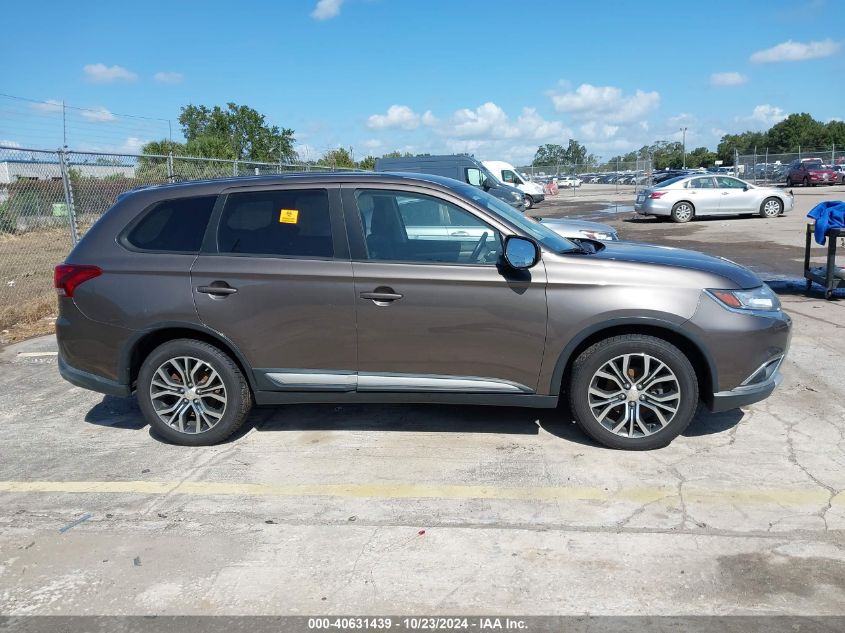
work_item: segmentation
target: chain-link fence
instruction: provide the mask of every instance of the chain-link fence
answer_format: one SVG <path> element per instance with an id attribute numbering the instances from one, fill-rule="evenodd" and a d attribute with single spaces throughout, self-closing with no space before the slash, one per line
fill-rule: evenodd
<path id="1" fill-rule="evenodd" d="M 111 154 L 65 151 L 45 151 L 0 145 L 0 333 L 12 325 L 44 318 L 54 312 L 55 300 L 52 279 L 52 268 L 64 259 L 79 237 L 113 204 L 120 193 L 145 185 L 228 177 L 337 169 L 333 167 L 304 164 L 268 163 L 160 155 Z"/>
<path id="2" fill-rule="evenodd" d="M 833 146 L 821 149 L 803 148 L 797 148 L 797 151 L 789 153 L 771 153 L 766 149 L 762 149 L 752 154 L 738 155 L 736 159 L 737 170 L 741 178 L 756 184 L 786 184 L 790 166 L 795 160 L 818 159 L 825 165 L 840 169 L 845 165 L 845 147 L 839 148 Z M 837 181 L 841 182 L 841 175 Z"/>
<path id="3" fill-rule="evenodd" d="M 533 180 L 542 182 L 551 179 L 555 179 L 559 187 L 575 189 L 584 184 L 613 186 L 615 191 L 621 189 L 635 191 L 650 186 L 654 174 L 651 160 L 646 158 L 633 161 L 621 161 L 596 165 L 589 165 L 573 163 L 565 163 L 545 165 L 531 165 L 517 168 L 519 172 L 528 176 Z"/>

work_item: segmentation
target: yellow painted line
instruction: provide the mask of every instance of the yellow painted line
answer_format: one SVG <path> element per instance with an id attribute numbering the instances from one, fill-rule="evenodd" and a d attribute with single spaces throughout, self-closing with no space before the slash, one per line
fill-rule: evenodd
<path id="1" fill-rule="evenodd" d="M 57 356 L 58 352 L 56 351 L 46 351 L 44 352 L 19 352 L 17 355 L 18 358 L 29 358 L 49 356 Z"/>
<path id="2" fill-rule="evenodd" d="M 202 496 L 224 495 L 229 496 L 374 498 L 393 499 L 479 499 L 525 501 L 624 501 L 642 504 L 675 497 L 677 493 L 676 488 L 636 487 L 607 490 L 602 487 L 511 487 L 465 485 L 391 484 L 290 484 L 238 483 L 195 481 L 182 482 L 170 481 L 0 481 L 0 493 L 50 493 L 179 495 Z M 684 487 L 685 503 L 796 506 L 827 504 L 829 496 L 826 491 L 818 489 L 772 488 L 726 489 L 722 490 Z M 845 505 L 845 495 L 834 497 L 834 505 Z"/>

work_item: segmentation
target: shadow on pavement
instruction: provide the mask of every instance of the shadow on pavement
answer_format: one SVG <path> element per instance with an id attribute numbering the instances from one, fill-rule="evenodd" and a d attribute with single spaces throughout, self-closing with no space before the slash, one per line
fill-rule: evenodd
<path id="1" fill-rule="evenodd" d="M 513 407 L 496 407 L 461 405 L 410 404 L 304 404 L 273 407 L 256 407 L 239 431 L 224 442 L 235 442 L 253 429 L 260 432 L 313 431 L 380 431 L 426 433 L 489 433 L 515 435 L 538 435 L 540 429 L 569 442 L 596 447 L 600 446 L 581 431 L 575 423 L 566 405 L 562 405 L 555 409 L 536 409 Z M 140 430 L 147 426 L 134 398 L 105 397 L 85 415 L 85 421 L 91 424 L 117 429 Z M 738 409 L 716 414 L 711 413 L 702 407 L 683 434 L 688 438 L 725 432 L 739 423 L 744 413 Z M 166 441 L 150 429 L 149 434 L 159 441 Z"/>

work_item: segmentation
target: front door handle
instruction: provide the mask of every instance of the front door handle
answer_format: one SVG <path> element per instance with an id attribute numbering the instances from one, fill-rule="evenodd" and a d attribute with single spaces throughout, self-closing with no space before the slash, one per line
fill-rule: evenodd
<path id="1" fill-rule="evenodd" d="M 375 301 L 394 301 L 403 298 L 403 294 L 384 292 L 362 292 L 359 296 L 363 299 L 369 299 Z"/>
<path id="2" fill-rule="evenodd" d="M 380 286 L 369 292 L 360 292 L 360 298 L 373 301 L 375 305 L 382 306 L 387 306 L 403 298 L 403 295 L 395 292 L 392 288 L 385 286 Z"/>
<path id="3" fill-rule="evenodd" d="M 721 195 L 729 195 L 729 192 L 725 191 L 726 192 L 722 192 Z"/>
<path id="4" fill-rule="evenodd" d="M 229 286 L 224 282 L 214 282 L 210 285 L 204 286 L 199 286 L 197 289 L 198 292 L 211 295 L 222 296 L 227 296 L 236 293 L 237 289 Z"/>

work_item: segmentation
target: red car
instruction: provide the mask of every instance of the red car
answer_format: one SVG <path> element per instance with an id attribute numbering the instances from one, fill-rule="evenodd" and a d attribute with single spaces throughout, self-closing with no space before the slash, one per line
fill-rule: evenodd
<path id="1" fill-rule="evenodd" d="M 792 162 L 786 179 L 786 184 L 788 187 L 798 184 L 805 186 L 823 184 L 833 185 L 839 183 L 839 175 L 830 167 L 824 165 L 821 159 L 817 158 L 806 158 L 798 160 Z"/>

